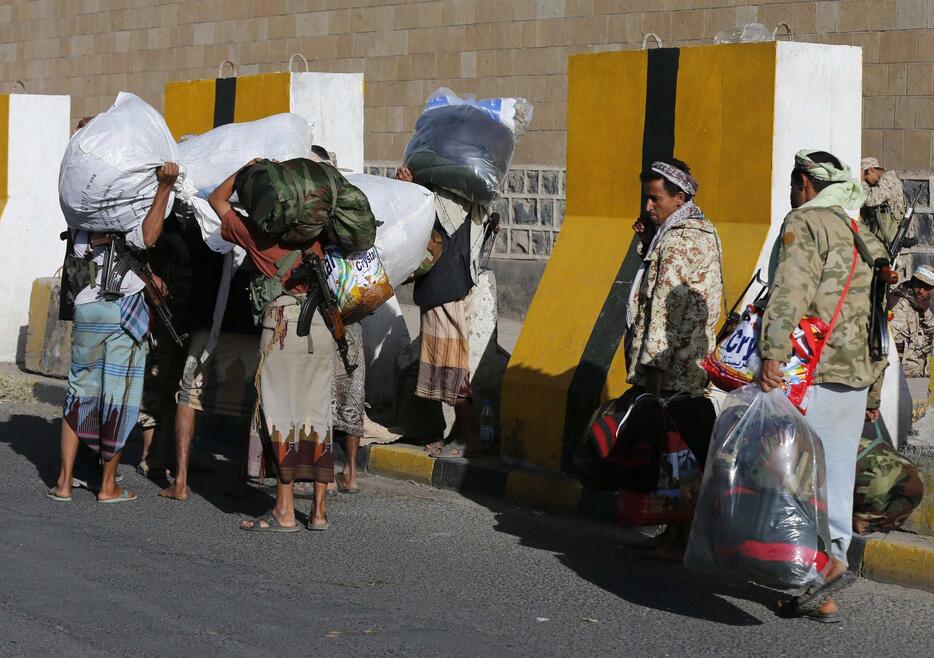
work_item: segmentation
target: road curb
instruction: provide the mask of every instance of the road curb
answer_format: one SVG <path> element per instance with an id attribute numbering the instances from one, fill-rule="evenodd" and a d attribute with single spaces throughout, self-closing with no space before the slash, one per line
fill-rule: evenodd
<path id="1" fill-rule="evenodd" d="M 577 515 L 613 523 L 616 513 L 616 495 L 612 493 L 584 491 L 575 479 L 549 472 L 510 468 L 493 458 L 461 459 L 432 459 L 421 447 L 403 444 L 380 445 L 372 444 L 361 449 L 358 465 L 370 473 L 398 479 L 403 479 L 463 493 L 501 499 L 517 505 L 564 515 Z"/>
<path id="2" fill-rule="evenodd" d="M 584 517 L 603 522 L 616 523 L 616 494 L 608 492 L 594 492 L 583 489 L 578 481 L 560 474 L 507 467 L 494 458 L 433 460 L 421 447 L 403 444 L 372 445 L 361 448 L 358 465 L 369 473 L 399 479 L 410 480 L 438 488 L 503 500 L 516 505 L 558 514 Z M 934 538 L 897 532 L 853 537 L 848 556 L 851 569 L 867 579 L 934 592 Z"/>
<path id="3" fill-rule="evenodd" d="M 868 579 L 926 591 L 934 592 L 934 542 L 931 538 L 900 532 L 886 533 L 878 533 L 865 537 L 854 536 L 848 555 L 851 569 Z"/>

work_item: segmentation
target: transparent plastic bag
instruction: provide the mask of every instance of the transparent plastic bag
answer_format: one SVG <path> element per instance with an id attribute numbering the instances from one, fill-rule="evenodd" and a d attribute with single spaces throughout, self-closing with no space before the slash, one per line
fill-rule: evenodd
<path id="1" fill-rule="evenodd" d="M 517 137 L 525 133 L 532 119 L 534 107 L 530 102 L 523 98 L 494 98 L 478 100 L 472 95 L 461 97 L 448 88 L 442 87 L 435 91 L 427 100 L 425 106 L 425 112 L 441 107 L 465 105 L 480 109 L 490 117 L 498 121 L 510 129 Z"/>
<path id="2" fill-rule="evenodd" d="M 684 563 L 692 569 L 728 571 L 761 583 L 789 588 L 801 587 L 819 579 L 829 560 L 829 525 L 826 508 L 826 475 L 823 448 L 819 438 L 779 389 L 765 393 L 755 384 L 730 392 L 715 424 L 700 494 Z"/>
<path id="3" fill-rule="evenodd" d="M 96 117 L 71 137 L 62 159 L 59 176 L 59 194 L 61 208 L 69 228 L 103 232 L 128 232 L 140 224 L 152 205 L 158 185 L 155 170 L 166 161 L 178 162 L 177 146 L 162 116 L 142 99 L 130 93 L 120 92 L 111 108 Z M 173 206 L 174 194 L 167 204 L 166 217 Z"/>
<path id="4" fill-rule="evenodd" d="M 755 42 L 766 42 L 775 40 L 773 34 L 763 24 L 754 22 L 742 26 L 726 29 L 717 33 L 714 39 L 714 44 L 748 43 Z"/>
<path id="5" fill-rule="evenodd" d="M 447 89 L 440 89 L 428 99 L 425 110 L 416 122 L 415 131 L 406 149 L 404 163 L 418 184 L 443 188 L 469 201 L 490 204 L 499 192 L 511 165 L 516 140 L 527 128 L 532 116 L 532 105 L 523 99 L 490 99 L 478 101 L 472 98 L 462 98 Z"/>

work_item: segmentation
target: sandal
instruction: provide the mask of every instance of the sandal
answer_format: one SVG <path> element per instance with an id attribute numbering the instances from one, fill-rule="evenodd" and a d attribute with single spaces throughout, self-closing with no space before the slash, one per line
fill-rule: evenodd
<path id="1" fill-rule="evenodd" d="M 423 446 L 426 452 L 432 453 L 438 450 L 442 450 L 446 445 L 446 441 L 443 439 L 431 442 Z"/>
<path id="2" fill-rule="evenodd" d="M 836 593 L 854 584 L 857 578 L 853 572 L 845 571 L 819 586 L 811 586 L 800 596 L 781 599 L 778 603 L 778 611 L 781 616 L 788 617 L 807 617 L 816 621 L 829 622 L 841 621 L 842 617 L 839 613 L 820 613 L 816 610 Z"/>
<path id="3" fill-rule="evenodd" d="M 135 501 L 137 499 L 137 495 L 127 489 L 122 489 L 120 494 L 118 497 L 106 499 L 102 499 L 98 498 L 98 502 L 102 504 L 112 504 Z"/>
<path id="4" fill-rule="evenodd" d="M 248 526 L 244 525 L 245 521 L 241 522 L 239 529 L 250 532 L 272 532 L 287 533 L 297 532 L 302 529 L 297 523 L 292 526 L 283 526 L 271 510 L 265 515 L 251 520 L 252 525 Z M 265 527 L 261 524 L 266 523 Z"/>
<path id="5" fill-rule="evenodd" d="M 337 491 L 343 494 L 355 494 L 359 493 L 359 486 L 348 487 L 343 484 L 345 481 L 343 472 L 336 474 L 335 480 L 337 487 Z"/>
<path id="6" fill-rule="evenodd" d="M 62 496 L 58 495 L 57 490 L 57 485 L 48 490 L 47 496 L 54 501 L 59 502 L 72 502 L 72 496 Z"/>
<path id="7" fill-rule="evenodd" d="M 810 588 L 803 594 L 795 599 L 795 608 L 800 614 L 805 615 L 814 612 L 836 593 L 850 586 L 856 582 L 857 577 L 852 571 L 844 571 L 832 579 L 815 588 Z"/>
<path id="8" fill-rule="evenodd" d="M 441 459 L 448 458 L 452 459 L 457 458 L 465 458 L 468 454 L 468 449 L 464 444 L 457 441 L 452 441 L 449 443 L 444 445 L 440 450 L 435 450 L 428 453 L 431 458 Z"/>

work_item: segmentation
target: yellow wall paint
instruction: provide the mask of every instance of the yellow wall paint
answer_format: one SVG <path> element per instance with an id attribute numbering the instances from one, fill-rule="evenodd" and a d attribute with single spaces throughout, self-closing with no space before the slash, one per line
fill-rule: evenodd
<path id="1" fill-rule="evenodd" d="M 0 219 L 2 219 L 2 214 L 8 199 L 9 145 L 9 94 L 0 94 Z"/>
<path id="2" fill-rule="evenodd" d="M 572 56 L 569 63 L 568 174 L 567 214 L 560 235 L 525 320 L 519 340 L 504 378 L 502 392 L 502 433 L 505 456 L 545 468 L 556 469 L 560 466 L 568 385 L 632 239 L 631 225 L 638 214 L 641 194 L 637 179 L 641 162 L 647 64 L 646 52 L 632 51 L 588 56 Z"/>
<path id="3" fill-rule="evenodd" d="M 286 72 L 238 77 L 236 95 L 234 118 L 235 123 L 252 121 L 276 114 L 290 111 L 290 90 L 291 74 Z"/>
<path id="4" fill-rule="evenodd" d="M 726 299 L 732 304 L 750 279 L 771 222 L 772 145 L 773 138 L 776 47 L 774 43 L 689 48 L 681 49 L 675 115 L 675 156 L 687 162 L 700 184 L 697 203 L 715 224 L 724 247 L 724 274 Z"/>
<path id="5" fill-rule="evenodd" d="M 214 120 L 215 80 L 196 80 L 194 81 L 171 82 L 166 84 L 164 95 L 164 117 L 176 141 L 186 134 L 199 134 L 212 129 Z"/>

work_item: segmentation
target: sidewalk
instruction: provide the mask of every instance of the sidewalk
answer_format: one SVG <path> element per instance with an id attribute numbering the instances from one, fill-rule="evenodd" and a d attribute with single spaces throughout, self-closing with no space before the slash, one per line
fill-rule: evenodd
<path id="1" fill-rule="evenodd" d="M 361 450 L 360 466 L 371 474 L 411 481 L 439 488 L 455 490 L 465 495 L 499 499 L 516 505 L 558 514 L 579 516 L 606 523 L 616 523 L 616 494 L 586 491 L 575 479 L 553 473 L 510 468 L 495 458 L 433 460 L 421 447 L 404 444 L 371 444 Z M 854 536 L 849 558 L 851 569 L 871 580 L 934 592 L 934 538 L 903 532 L 885 534 L 878 533 L 864 537 Z"/>

